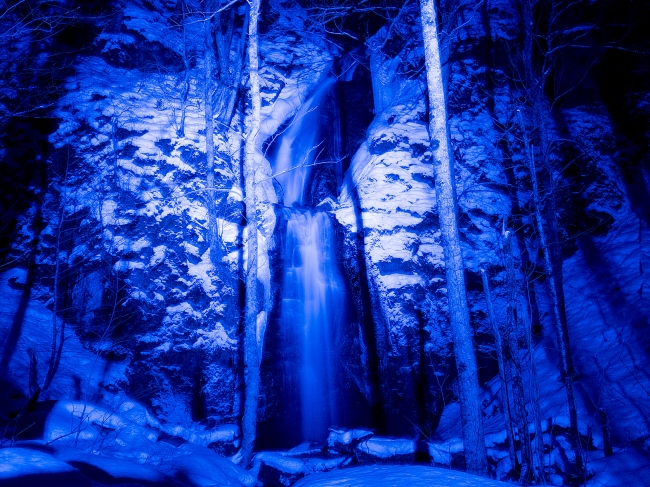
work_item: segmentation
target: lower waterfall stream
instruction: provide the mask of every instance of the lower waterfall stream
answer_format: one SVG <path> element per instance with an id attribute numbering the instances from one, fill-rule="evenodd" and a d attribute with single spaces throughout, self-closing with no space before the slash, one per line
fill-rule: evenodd
<path id="1" fill-rule="evenodd" d="M 334 242 L 332 225 L 328 215 L 322 212 L 287 210 L 287 231 L 284 250 L 285 264 L 280 327 L 293 327 L 298 335 L 298 345 L 301 353 L 299 380 L 302 440 L 323 441 L 328 427 L 338 423 L 335 377 L 335 365 L 337 358 L 337 337 L 343 318 L 344 306 L 343 285 L 334 254 Z"/>

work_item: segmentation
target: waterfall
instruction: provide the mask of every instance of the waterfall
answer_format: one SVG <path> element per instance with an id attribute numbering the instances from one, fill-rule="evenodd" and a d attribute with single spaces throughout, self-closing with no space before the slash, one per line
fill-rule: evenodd
<path id="1" fill-rule="evenodd" d="M 274 162 L 274 173 L 283 190 L 284 216 L 287 222 L 283 258 L 284 263 L 280 315 L 280 326 L 283 336 L 290 337 L 300 351 L 296 365 L 300 370 L 291 373 L 299 382 L 297 389 L 301 419 L 294 418 L 294 428 L 301 427 L 301 440 L 322 441 L 326 438 L 327 428 L 339 422 L 335 369 L 337 364 L 337 343 L 345 313 L 344 283 L 336 261 L 334 233 L 329 214 L 303 208 L 310 173 L 319 153 L 325 150 L 318 138 L 320 109 L 335 79 L 327 79 L 304 104 L 288 128 L 278 141 L 279 147 Z M 335 131 L 334 140 L 338 139 L 336 127 L 330 127 Z M 336 153 L 339 149 L 329 148 L 330 153 Z"/>
<path id="2" fill-rule="evenodd" d="M 316 141 L 318 133 L 320 106 L 325 96 L 335 82 L 335 78 L 327 78 L 302 106 L 287 129 L 281 136 L 279 149 L 275 158 L 274 169 L 275 178 L 283 188 L 283 201 L 285 206 L 290 207 L 295 204 L 302 205 L 306 183 L 314 163 L 318 155 L 324 148 L 321 143 Z"/>
<path id="3" fill-rule="evenodd" d="M 281 314 L 281 326 L 294 327 L 299 335 L 301 351 L 299 381 L 303 440 L 323 440 L 329 426 L 337 423 L 337 402 L 334 372 L 336 355 L 337 326 L 341 323 L 344 301 L 342 282 L 336 263 L 332 225 L 328 215 L 322 212 L 301 211 L 291 210 L 288 216 L 285 255 L 284 285 Z"/>

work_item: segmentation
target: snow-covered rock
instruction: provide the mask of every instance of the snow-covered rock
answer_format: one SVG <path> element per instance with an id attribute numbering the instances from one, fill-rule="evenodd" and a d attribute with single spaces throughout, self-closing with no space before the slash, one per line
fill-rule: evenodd
<path id="1" fill-rule="evenodd" d="M 254 461 L 255 465 L 254 470 L 257 470 L 257 478 L 264 486 L 275 487 L 288 487 L 294 484 L 306 475 L 308 471 L 304 463 L 301 459 L 274 452 L 268 452 L 264 451 L 255 455 Z"/>
<path id="2" fill-rule="evenodd" d="M 362 442 L 369 440 L 375 433 L 371 431 L 357 429 L 349 430 L 330 429 L 330 432 L 327 439 L 327 446 L 329 450 L 343 454 L 351 454 L 354 449 Z"/>
<path id="3" fill-rule="evenodd" d="M 379 437 L 375 436 L 359 443 L 354 450 L 354 455 L 358 462 L 363 464 L 367 463 L 378 464 L 384 463 L 393 464 L 409 464 L 414 463 L 416 447 L 415 441 L 406 439 Z"/>

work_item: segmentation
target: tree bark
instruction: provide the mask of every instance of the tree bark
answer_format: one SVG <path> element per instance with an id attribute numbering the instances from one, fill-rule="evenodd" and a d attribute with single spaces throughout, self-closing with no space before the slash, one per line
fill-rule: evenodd
<path id="1" fill-rule="evenodd" d="M 218 213 L 215 199 L 214 160 L 215 155 L 214 146 L 214 95 L 216 87 L 213 76 L 214 64 L 214 59 L 212 25 L 212 1 L 206 0 L 206 18 L 204 28 L 204 74 L 205 78 L 204 89 L 206 153 L 206 164 L 207 190 L 205 196 L 208 213 L 208 225 L 210 253 L 210 260 L 214 266 L 220 265 L 223 255 L 218 228 Z"/>
<path id="2" fill-rule="evenodd" d="M 185 135 L 185 124 L 187 107 L 190 88 L 190 82 L 189 73 L 190 69 L 188 57 L 186 23 L 186 5 L 185 1 L 181 1 L 182 15 L 182 26 L 181 24 L 183 43 L 183 47 L 182 56 L 184 67 L 181 96 L 181 104 L 180 108 L 181 110 L 179 126 L 177 133 L 178 137 L 183 138 Z"/>
<path id="3" fill-rule="evenodd" d="M 560 357 L 560 371 L 566 394 L 572 440 L 573 445 L 576 450 L 576 466 L 581 473 L 583 469 L 582 450 L 580 440 L 573 382 L 573 371 L 567 331 L 563 323 L 566 323 L 566 315 L 560 295 L 561 291 L 558 287 L 558 282 L 549 247 L 548 239 L 541 208 L 542 204 L 537 175 L 535 156 L 520 113 L 519 119 L 524 137 L 532 185 L 532 192 L 536 225 L 538 237 L 544 258 L 544 266 L 550 293 L 557 338 L 557 344 Z"/>
<path id="4" fill-rule="evenodd" d="M 509 345 L 514 373 L 518 375 L 516 379 L 513 378 L 513 398 L 516 404 L 516 412 L 518 425 L 522 442 L 522 468 L 521 477 L 525 479 L 526 475 L 525 469 L 533 471 L 532 452 L 532 446 L 528 430 L 528 420 L 525 407 L 525 399 L 523 379 L 521 373 L 522 366 L 520 356 L 517 328 L 516 306 L 517 298 L 516 292 L 517 286 L 515 274 L 514 260 L 512 244 L 512 232 L 506 231 L 504 235 L 505 242 L 503 251 L 505 260 L 508 300 L 507 320 L 508 324 Z M 537 481 L 543 481 L 543 442 L 539 404 L 536 369 L 532 347 L 532 323 L 526 338 L 530 359 L 531 370 L 532 396 L 531 405 L 533 412 L 536 437 L 539 441 L 537 452 L 538 469 L 536 475 Z"/>
<path id="5" fill-rule="evenodd" d="M 501 397 L 505 426 L 509 449 L 509 454 L 512 467 L 517 471 L 519 464 L 515 450 L 514 436 L 512 426 L 512 420 L 506 373 L 505 362 L 503 352 L 503 345 L 500 332 L 493 307 L 487 274 L 485 270 L 481 269 L 482 280 L 487 304 L 488 315 L 493 331 L 495 339 L 495 348 L 497 356 L 498 369 L 501 386 Z"/>
<path id="6" fill-rule="evenodd" d="M 471 473 L 487 476 L 488 470 L 476 359 L 473 344 L 473 336 L 468 309 L 458 226 L 457 222 L 458 212 L 453 165 L 453 159 L 447 122 L 446 104 L 438 38 L 436 13 L 433 0 L 420 0 L 421 18 L 423 32 L 426 70 L 429 99 L 429 128 L 432 152 L 437 205 L 441 227 L 442 244 L 446 269 L 448 303 L 455 357 L 457 364 L 463 438 L 467 468 Z"/>
<path id="7" fill-rule="evenodd" d="M 508 287 L 507 329 L 506 335 L 510 354 L 509 366 L 516 423 L 519 434 L 521 453 L 521 460 L 520 480 L 526 482 L 530 471 L 532 467 L 532 453 L 528 428 L 528 420 L 525 405 L 524 384 L 522 374 L 516 315 L 515 313 L 514 278 L 514 268 L 510 254 L 506 253 L 506 263 Z"/>
<path id="8" fill-rule="evenodd" d="M 48 369 L 42 388 L 43 393 L 47 391 L 58 369 L 61 357 L 65 336 L 65 321 L 62 319 L 59 327 L 57 320 L 59 296 L 59 286 L 61 270 L 60 254 L 61 246 L 61 238 L 65 217 L 65 209 L 67 197 L 67 168 L 66 170 L 63 201 L 62 199 L 55 248 L 55 269 L 52 288 L 53 294 L 52 325 L 52 331 L 51 350 Z"/>
<path id="9" fill-rule="evenodd" d="M 259 308 L 258 297 L 257 262 L 258 253 L 255 183 L 255 158 L 257 150 L 257 136 L 259 131 L 261 115 L 261 106 L 258 51 L 258 23 L 260 0 L 250 0 L 250 16 L 248 33 L 249 39 L 248 46 L 250 90 L 252 109 L 249 121 L 245 149 L 244 172 L 246 217 L 247 221 L 247 252 L 245 322 L 244 339 L 245 391 L 244 412 L 242 422 L 242 465 L 247 468 L 251 463 L 256 436 L 257 406 L 260 384 L 260 363 L 257 334 L 257 320 Z"/>
<path id="10" fill-rule="evenodd" d="M 599 419 L 601 423 L 601 427 L 603 436 L 604 452 L 605 456 L 608 457 L 613 455 L 613 447 L 611 437 L 611 429 L 608 417 L 606 412 L 603 408 L 599 408 L 598 412 L 599 414 Z"/>

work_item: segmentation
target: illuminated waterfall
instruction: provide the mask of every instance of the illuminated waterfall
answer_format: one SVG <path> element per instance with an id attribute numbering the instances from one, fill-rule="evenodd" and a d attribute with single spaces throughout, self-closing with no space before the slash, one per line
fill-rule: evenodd
<path id="1" fill-rule="evenodd" d="M 328 78 L 305 103 L 291 124 L 281 137 L 274 167 L 275 178 L 283 188 L 284 214 L 287 221 L 285 243 L 283 251 L 284 268 L 280 320 L 281 329 L 295 337 L 300 350 L 299 371 L 296 375 L 299 383 L 302 440 L 322 441 L 326 436 L 328 427 L 337 423 L 337 398 L 334 372 L 337 358 L 336 344 L 344 314 L 344 287 L 335 256 L 334 231 L 328 213 L 302 208 L 311 170 L 322 147 L 318 137 L 320 107 L 334 80 Z"/>

